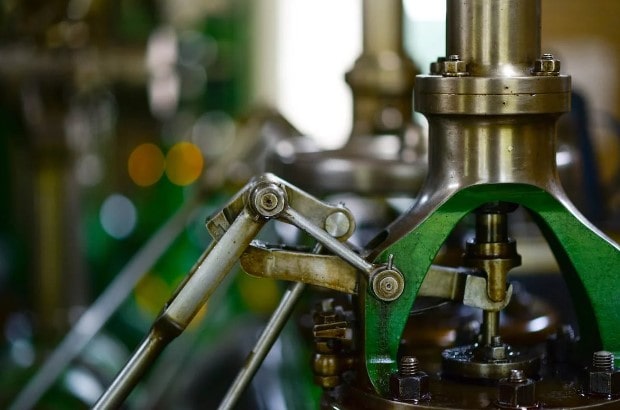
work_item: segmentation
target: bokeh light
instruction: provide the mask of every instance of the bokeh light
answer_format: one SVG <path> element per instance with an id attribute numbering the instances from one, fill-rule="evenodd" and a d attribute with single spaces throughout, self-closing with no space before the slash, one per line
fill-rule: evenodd
<path id="1" fill-rule="evenodd" d="M 125 238 L 131 234 L 135 227 L 137 222 L 137 212 L 133 203 L 125 196 L 118 194 L 111 194 L 104 202 L 100 210 L 100 222 L 105 232 L 116 239 L 121 239 Z"/>
<path id="2" fill-rule="evenodd" d="M 161 277 L 151 274 L 147 274 L 138 283 L 135 289 L 135 299 L 137 304 L 143 312 L 147 313 L 150 317 L 155 317 L 161 309 L 161 307 L 168 299 L 171 295 L 173 290 L 168 285 Z"/>
<path id="3" fill-rule="evenodd" d="M 129 156 L 128 163 L 128 173 L 133 182 L 140 186 L 146 187 L 154 184 L 160 179 L 164 172 L 165 166 L 165 160 L 162 151 L 155 145 L 151 143 L 145 143 L 136 147 Z"/>
<path id="4" fill-rule="evenodd" d="M 202 154 L 200 150 L 196 145 L 189 142 L 180 142 L 172 146 L 168 152 L 166 158 L 166 173 L 171 182 L 177 185 L 183 186 L 188 185 L 196 181 L 201 174 L 204 162 Z"/>

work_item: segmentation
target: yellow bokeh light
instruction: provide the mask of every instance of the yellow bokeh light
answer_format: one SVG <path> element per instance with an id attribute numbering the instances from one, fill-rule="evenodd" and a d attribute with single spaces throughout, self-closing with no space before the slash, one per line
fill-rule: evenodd
<path id="1" fill-rule="evenodd" d="M 161 309 L 162 305 L 168 300 L 173 290 L 161 277 L 150 274 L 148 274 L 141 279 L 136 286 L 134 295 L 136 302 L 140 309 L 151 317 L 155 317 Z"/>
<path id="2" fill-rule="evenodd" d="M 163 153 L 155 144 L 149 143 L 145 143 L 136 147 L 129 156 L 128 163 L 128 172 L 130 177 L 135 184 L 145 187 L 155 184 L 161 177 L 164 171 L 165 165 L 165 161 Z"/>
<path id="3" fill-rule="evenodd" d="M 187 142 L 179 142 L 173 146 L 168 152 L 166 158 L 166 173 L 171 182 L 177 185 L 185 186 L 190 184 L 197 180 L 201 173 L 204 163 L 202 154 L 199 148 L 194 144 Z"/>

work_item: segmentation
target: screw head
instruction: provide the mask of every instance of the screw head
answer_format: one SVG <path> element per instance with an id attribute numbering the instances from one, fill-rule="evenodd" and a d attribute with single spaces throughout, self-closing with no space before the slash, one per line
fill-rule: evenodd
<path id="1" fill-rule="evenodd" d="M 348 233 L 351 225 L 349 219 L 345 213 L 341 211 L 336 211 L 328 216 L 325 221 L 325 229 L 332 237 L 339 238 Z"/>
<path id="2" fill-rule="evenodd" d="M 467 64 L 457 55 L 450 55 L 440 64 L 441 70 L 441 74 L 446 77 L 455 77 L 468 76 L 469 74 L 467 71 Z"/>
<path id="3" fill-rule="evenodd" d="M 533 71 L 532 69 L 532 74 L 540 76 L 555 76 L 559 75 L 561 66 L 560 60 L 555 59 L 553 55 L 546 53 L 541 56 L 541 58 L 535 61 Z"/>
<path id="4" fill-rule="evenodd" d="M 392 301 L 397 299 L 402 293 L 404 289 L 404 279 L 401 273 L 397 269 L 380 268 L 371 275 L 371 287 L 376 297 L 384 301 Z"/>
<path id="5" fill-rule="evenodd" d="M 252 198 L 251 202 L 256 212 L 263 217 L 270 218 L 275 216 L 284 210 L 286 203 L 286 194 L 280 187 L 274 184 L 269 184 L 264 186 L 260 186 L 255 189 L 252 194 Z"/>

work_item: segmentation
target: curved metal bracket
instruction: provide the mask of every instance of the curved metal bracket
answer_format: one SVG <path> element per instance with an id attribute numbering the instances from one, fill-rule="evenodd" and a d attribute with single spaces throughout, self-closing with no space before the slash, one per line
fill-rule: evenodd
<path id="1" fill-rule="evenodd" d="M 620 248 L 581 217 L 568 201 L 563 201 L 558 193 L 553 194 L 535 186 L 524 184 L 486 184 L 466 187 L 435 207 L 401 239 L 382 251 L 379 260 L 386 260 L 389 254 L 394 254 L 400 261 L 399 267 L 405 276 L 405 291 L 399 300 L 386 304 L 373 297 L 365 297 L 364 325 L 366 365 L 369 378 L 376 390 L 383 395 L 387 394 L 389 375 L 397 369 L 396 359 L 400 338 L 410 311 L 433 258 L 457 222 L 474 209 L 487 202 L 498 200 L 517 203 L 529 209 L 534 215 L 557 258 L 575 304 L 582 336 L 582 348 L 591 351 L 602 348 L 617 353 L 615 357 L 620 357 L 620 334 L 615 330 L 620 322 L 620 300 L 618 293 L 620 278 L 618 271 L 620 264 Z"/>

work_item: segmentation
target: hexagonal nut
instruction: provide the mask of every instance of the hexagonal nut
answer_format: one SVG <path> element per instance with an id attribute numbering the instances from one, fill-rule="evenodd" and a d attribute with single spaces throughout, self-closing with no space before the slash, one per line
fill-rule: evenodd
<path id="1" fill-rule="evenodd" d="M 389 385 L 391 394 L 394 399 L 400 401 L 411 401 L 415 402 L 421 400 L 426 400 L 429 396 L 429 376 L 423 372 L 419 372 L 412 375 L 402 375 L 395 373 L 391 375 Z"/>
<path id="2" fill-rule="evenodd" d="M 616 369 L 612 371 L 608 370 L 603 370 L 591 369 L 588 373 L 587 381 L 588 393 L 594 395 L 598 395 L 607 396 L 611 395 L 615 396 L 620 395 L 620 369 Z"/>
<path id="3" fill-rule="evenodd" d="M 536 59 L 534 66 L 534 73 L 538 74 L 549 75 L 555 75 L 559 74 L 561 66 L 560 60 L 554 59 Z"/>
<path id="4" fill-rule="evenodd" d="M 535 384 L 533 380 L 527 379 L 521 382 L 512 382 L 507 379 L 502 379 L 498 385 L 499 395 L 498 402 L 501 407 L 524 407 L 533 406 L 536 404 L 535 393 Z"/>
<path id="5" fill-rule="evenodd" d="M 447 76 L 460 76 L 467 75 L 467 64 L 462 60 L 455 60 L 447 59 L 441 63 L 441 71 L 442 75 Z"/>
<path id="6" fill-rule="evenodd" d="M 508 356 L 508 350 L 506 344 L 502 344 L 498 346 L 489 345 L 485 345 L 480 348 L 480 355 L 483 360 L 488 361 L 493 361 L 495 362 L 500 361 L 507 360 Z"/>

